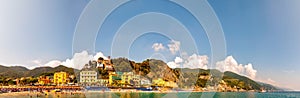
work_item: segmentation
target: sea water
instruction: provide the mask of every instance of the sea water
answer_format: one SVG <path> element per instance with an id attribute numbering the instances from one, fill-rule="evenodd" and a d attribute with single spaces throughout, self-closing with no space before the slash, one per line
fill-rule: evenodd
<path id="1" fill-rule="evenodd" d="M 119 93 L 108 92 L 104 93 L 85 93 L 84 97 L 93 98 L 135 98 L 209 98 L 207 97 L 214 98 L 300 98 L 300 92 L 269 92 L 265 93 L 251 92 L 178 92 L 166 93 L 148 92 L 123 92 Z"/>
<path id="2" fill-rule="evenodd" d="M 38 97 L 41 98 L 300 98 L 300 92 L 268 92 L 264 93 L 252 92 L 173 92 L 169 93 L 147 92 L 85 92 L 87 93 L 77 94 L 57 94 L 43 95 Z M 31 96 L 15 96 L 15 98 L 28 98 Z M 35 96 L 32 97 L 35 98 Z"/>

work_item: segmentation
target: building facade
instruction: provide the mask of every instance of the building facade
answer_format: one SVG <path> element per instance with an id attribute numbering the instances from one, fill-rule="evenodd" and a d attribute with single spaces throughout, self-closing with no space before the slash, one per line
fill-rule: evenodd
<path id="1" fill-rule="evenodd" d="M 89 84 L 98 82 L 97 78 L 97 74 L 98 75 L 96 71 L 88 70 L 84 71 L 81 71 L 80 74 L 80 83 Z"/>
<path id="2" fill-rule="evenodd" d="M 69 77 L 68 73 L 64 72 L 56 72 L 55 71 L 54 75 L 53 79 L 54 77 L 53 83 L 57 85 L 61 85 L 69 83 Z"/>
<path id="3" fill-rule="evenodd" d="M 41 85 L 49 85 L 51 82 L 50 78 L 47 76 L 40 76 L 38 79 L 38 84 Z"/>

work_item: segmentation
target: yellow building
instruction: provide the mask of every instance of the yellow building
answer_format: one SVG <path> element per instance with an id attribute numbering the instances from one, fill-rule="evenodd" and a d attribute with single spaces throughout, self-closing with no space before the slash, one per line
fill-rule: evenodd
<path id="1" fill-rule="evenodd" d="M 58 85 L 65 84 L 69 83 L 69 77 L 68 73 L 64 72 L 55 72 L 54 75 L 54 82 L 53 80 L 54 84 Z"/>
<path id="2" fill-rule="evenodd" d="M 122 76 L 122 81 L 121 79 L 122 82 L 121 83 L 125 85 L 130 85 L 130 81 L 133 77 L 133 72 L 124 72 Z"/>
<path id="3" fill-rule="evenodd" d="M 166 87 L 177 88 L 178 87 L 177 83 L 176 83 L 172 81 L 165 81 L 164 87 L 165 86 Z"/>
<path id="4" fill-rule="evenodd" d="M 175 88 L 178 87 L 177 83 L 176 83 L 172 81 L 166 81 L 161 78 L 157 78 L 159 79 L 155 79 L 151 82 L 154 82 L 152 84 L 156 86 L 160 86 L 169 87 Z"/>
<path id="5" fill-rule="evenodd" d="M 114 85 L 112 84 L 118 81 L 122 82 L 120 76 L 121 78 L 122 73 L 120 72 L 110 72 L 109 75 L 109 81 L 108 79 L 109 85 Z"/>
<path id="6" fill-rule="evenodd" d="M 165 81 L 161 78 L 157 78 L 159 79 L 153 79 L 152 81 L 153 83 L 151 84 L 158 86 L 164 86 L 165 85 Z"/>

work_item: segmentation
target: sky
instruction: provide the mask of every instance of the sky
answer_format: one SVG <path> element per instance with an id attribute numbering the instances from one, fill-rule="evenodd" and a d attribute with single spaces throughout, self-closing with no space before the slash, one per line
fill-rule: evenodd
<path id="1" fill-rule="evenodd" d="M 24 66 L 31 69 L 40 66 L 56 66 L 59 64 L 66 64 L 67 66 L 74 67 L 74 61 L 81 61 L 75 67 L 82 65 L 85 60 L 95 59 L 100 56 L 125 57 L 138 62 L 148 58 L 160 59 L 166 62 L 170 67 L 209 68 L 213 65 L 218 69 L 222 71 L 233 71 L 258 81 L 266 82 L 277 86 L 300 90 L 299 79 L 297 75 L 300 74 L 300 51 L 300 45 L 298 44 L 300 35 L 300 21 L 299 0 L 208 0 L 208 2 L 215 13 L 223 29 L 226 46 L 226 57 L 217 61 L 215 65 L 210 62 L 212 53 L 210 41 L 204 29 L 195 20 L 191 14 L 188 14 L 187 10 L 179 6 L 174 5 L 170 5 L 166 2 L 157 0 L 149 3 L 141 2 L 131 3 L 117 8 L 108 15 L 103 24 L 93 38 L 95 47 L 94 51 L 88 50 L 74 51 L 73 45 L 74 33 L 80 17 L 84 17 L 83 12 L 90 0 L 30 0 L 22 1 L 12 0 L 0 0 L 0 64 L 7 66 Z M 92 15 L 102 15 L 101 9 L 98 13 L 92 13 Z M 92 26 L 87 25 L 88 30 Z M 160 5 L 154 7 L 150 5 Z M 167 10 L 171 8 L 175 10 Z M 98 17 L 94 17 L 96 21 Z"/>

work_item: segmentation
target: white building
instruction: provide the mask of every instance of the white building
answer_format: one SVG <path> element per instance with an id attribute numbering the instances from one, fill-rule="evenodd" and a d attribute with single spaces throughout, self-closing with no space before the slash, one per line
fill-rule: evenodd
<path id="1" fill-rule="evenodd" d="M 151 81 L 148 79 L 143 78 L 142 80 L 141 78 L 141 85 L 144 86 L 151 86 Z"/>
<path id="2" fill-rule="evenodd" d="M 80 83 L 88 84 L 93 83 L 94 83 L 98 82 L 97 77 L 97 73 L 98 72 L 94 71 L 88 70 L 90 71 L 81 71 L 80 74 Z"/>

